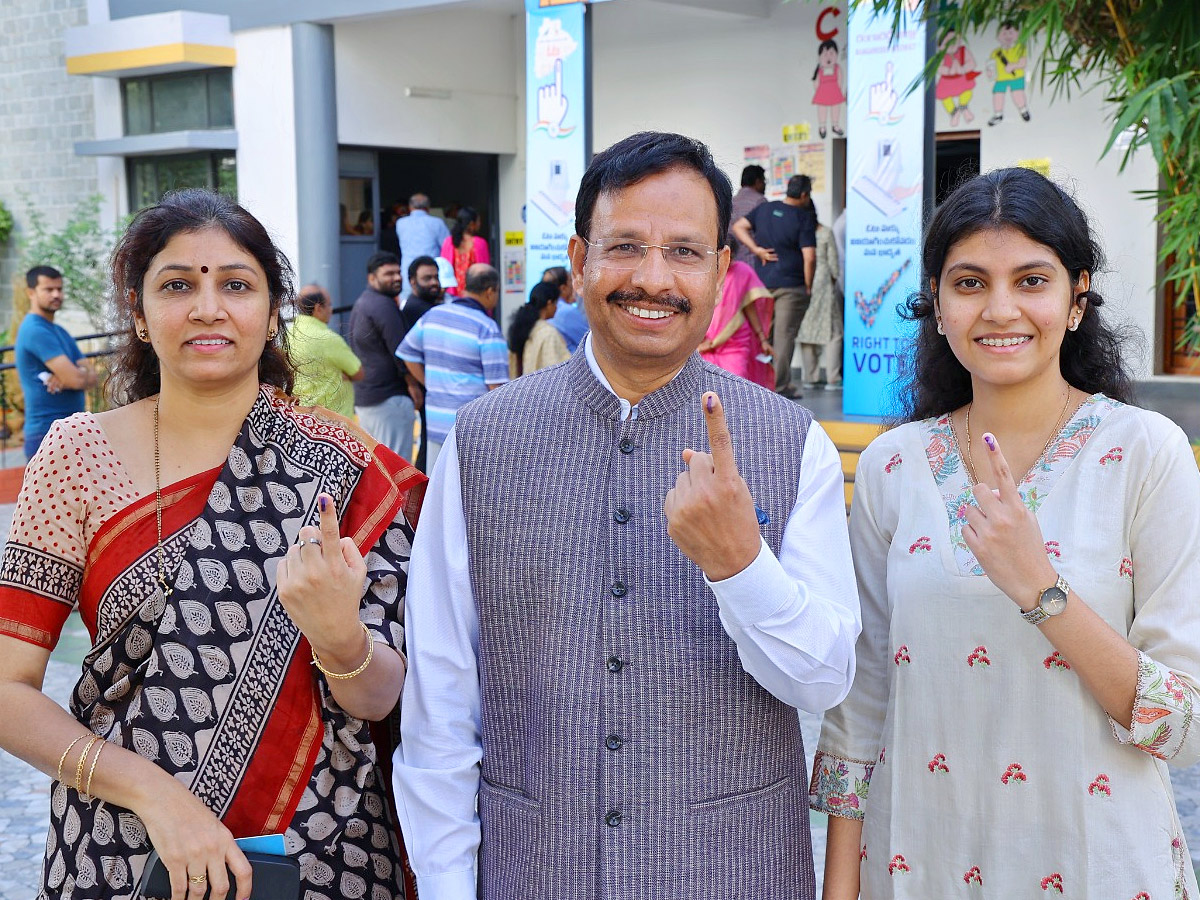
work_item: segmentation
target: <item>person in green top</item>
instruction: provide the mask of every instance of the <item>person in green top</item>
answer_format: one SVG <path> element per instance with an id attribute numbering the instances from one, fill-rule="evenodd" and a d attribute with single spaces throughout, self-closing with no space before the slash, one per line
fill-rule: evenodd
<path id="1" fill-rule="evenodd" d="M 294 395 L 304 403 L 322 406 L 349 419 L 354 419 L 354 397 L 350 382 L 363 379 L 362 364 L 345 340 L 328 326 L 332 313 L 332 301 L 327 291 L 318 284 L 309 284 L 302 289 L 297 300 L 298 314 L 289 327 L 288 341 L 296 373 Z"/>

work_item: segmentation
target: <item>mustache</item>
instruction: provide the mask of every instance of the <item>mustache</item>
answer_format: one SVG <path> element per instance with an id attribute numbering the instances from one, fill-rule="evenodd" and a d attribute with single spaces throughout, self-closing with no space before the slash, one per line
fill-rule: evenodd
<path id="1" fill-rule="evenodd" d="M 683 313 L 690 313 L 692 308 L 690 301 L 685 296 L 674 294 L 660 295 L 652 297 L 644 291 L 638 290 L 616 290 L 607 295 L 606 302 L 613 304 L 628 304 L 637 305 L 641 301 L 646 301 L 651 306 L 667 306 Z"/>

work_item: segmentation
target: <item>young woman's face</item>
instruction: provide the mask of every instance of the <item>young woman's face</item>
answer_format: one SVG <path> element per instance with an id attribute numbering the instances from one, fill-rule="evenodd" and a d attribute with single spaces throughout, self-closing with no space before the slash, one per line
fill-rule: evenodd
<path id="1" fill-rule="evenodd" d="M 277 327 L 277 315 L 271 311 L 267 276 L 254 256 L 237 244 L 220 228 L 207 228 L 201 231 L 177 233 L 151 261 L 143 280 L 143 313 L 135 318 L 139 330 L 145 328 L 159 360 L 164 383 L 174 380 L 180 385 L 200 390 L 228 388 L 258 379 L 258 363 L 266 345 L 268 331 Z"/>
<path id="2" fill-rule="evenodd" d="M 999 386 L 1025 384 L 1042 378 L 1051 383 L 1061 379 L 1059 363 L 1065 331 L 1083 317 L 1085 302 L 1075 298 L 1090 287 L 1089 273 L 1083 272 L 1075 283 L 1052 248 L 1034 241 L 1013 227 L 979 231 L 952 245 L 946 257 L 939 281 L 931 286 L 937 299 L 935 309 L 942 321 L 945 336 L 955 355 L 976 381 Z"/>

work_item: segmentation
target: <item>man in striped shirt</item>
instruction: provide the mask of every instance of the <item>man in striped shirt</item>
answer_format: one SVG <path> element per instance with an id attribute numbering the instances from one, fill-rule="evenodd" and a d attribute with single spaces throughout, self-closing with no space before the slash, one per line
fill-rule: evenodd
<path id="1" fill-rule="evenodd" d="M 431 471 L 441 447 L 454 423 L 457 410 L 473 399 L 508 381 L 507 345 L 499 327 L 491 315 L 499 300 L 500 278 L 497 269 L 485 264 L 475 264 L 468 269 L 464 287 L 465 295 L 430 310 L 414 324 L 396 352 L 414 378 L 424 384 L 428 436 L 427 471 Z"/>

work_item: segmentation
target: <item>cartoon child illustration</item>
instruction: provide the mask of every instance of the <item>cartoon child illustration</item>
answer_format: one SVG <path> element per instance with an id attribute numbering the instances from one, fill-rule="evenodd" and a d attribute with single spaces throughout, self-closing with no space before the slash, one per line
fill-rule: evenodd
<path id="1" fill-rule="evenodd" d="M 820 43 L 818 50 L 818 63 L 811 80 L 816 83 L 816 88 L 812 101 L 818 111 L 819 134 L 821 138 L 826 137 L 828 119 L 832 118 L 832 132 L 838 136 L 845 135 L 840 126 L 841 110 L 846 101 L 842 71 L 840 66 L 838 45 L 832 40 L 825 40 Z"/>
<path id="2" fill-rule="evenodd" d="M 950 117 L 951 126 L 957 126 L 961 118 L 964 123 L 971 123 L 975 117 L 968 107 L 979 73 L 976 61 L 965 43 L 955 32 L 951 31 L 943 38 L 941 46 L 944 54 L 940 67 L 935 92 L 936 99 L 941 102 Z"/>
<path id="3" fill-rule="evenodd" d="M 994 79 L 993 96 L 994 115 L 987 122 L 990 127 L 1003 121 L 1005 94 L 1011 92 L 1014 103 L 1023 120 L 1029 121 L 1031 117 L 1026 104 L 1025 85 L 1025 70 L 1028 62 L 1024 44 L 1019 41 L 1019 28 L 1014 21 L 1003 21 L 998 32 L 999 46 L 989 55 L 988 66 L 989 76 Z"/>

